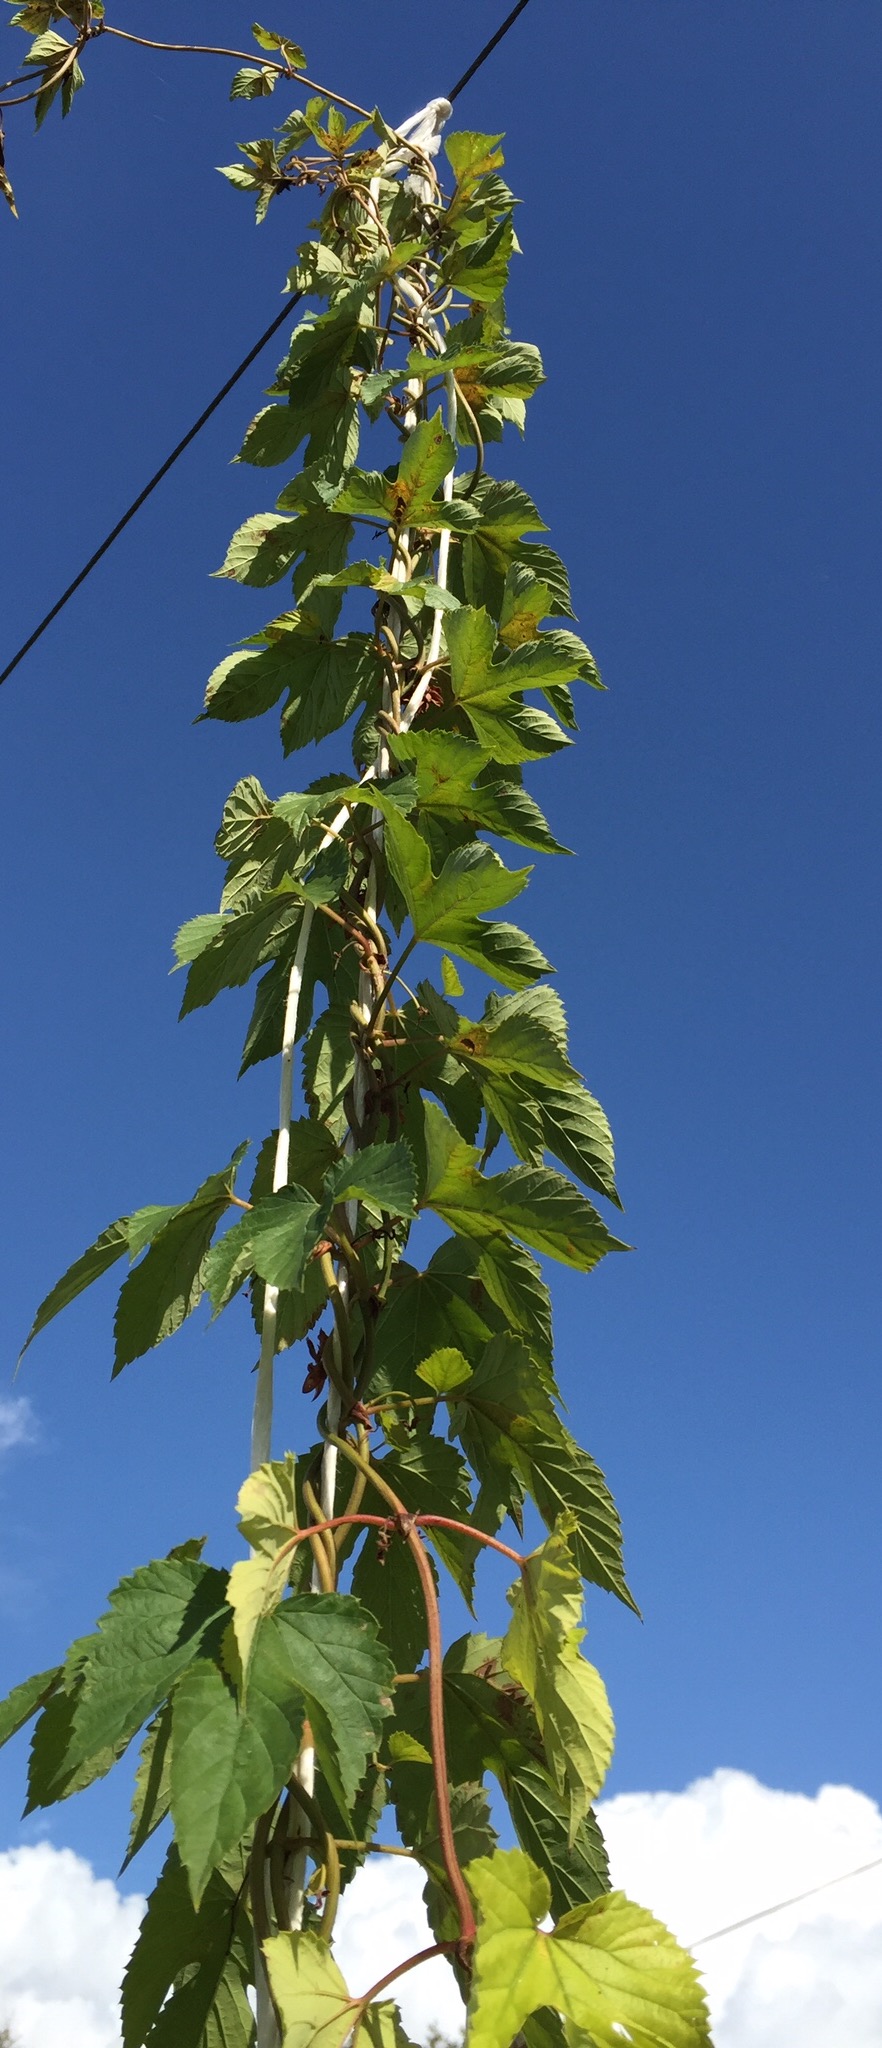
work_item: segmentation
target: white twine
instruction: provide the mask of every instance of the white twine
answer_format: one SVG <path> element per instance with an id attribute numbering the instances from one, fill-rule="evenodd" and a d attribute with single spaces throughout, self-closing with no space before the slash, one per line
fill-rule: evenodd
<path id="1" fill-rule="evenodd" d="M 274 1193 L 288 1186 L 294 1061 L 304 966 L 315 913 L 313 905 L 306 904 L 289 978 L 282 1038 L 278 1126 L 272 1184 Z M 279 1289 L 266 1283 L 265 1287 L 260 1350 L 251 1435 L 251 1470 L 271 1459 Z M 395 131 L 414 148 L 433 158 L 440 147 L 442 127 L 453 109 L 446 99 L 434 99 Z M 440 656 L 444 606 L 435 607 L 426 665 L 401 717 L 400 730 L 408 731 L 424 701 Z M 257 1945 L 257 2048 L 279 2048 L 279 2035 L 262 1956 Z M 335 1445 L 324 1445 L 319 1495 L 324 1518 L 334 1515 L 338 1456 Z M 301 1928 L 305 1902 L 306 1847 L 297 1851 L 290 1880 L 291 1928 Z M 389 776 L 390 752 L 383 737 L 375 760 L 360 777 L 361 787 Z M 311 1796 L 315 1783 L 315 1749 L 311 1745 L 302 1750 L 296 1768 L 297 1780 Z M 436 584 L 441 591 L 448 589 L 450 530 L 440 532 Z M 356 1062 L 354 1090 L 355 1120 L 360 1123 L 367 1097 L 364 1063 Z M 321 840 L 319 852 L 331 845 L 351 815 L 352 806 L 343 804 Z M 327 1424 L 330 1434 L 339 1430 L 341 1398 L 332 1381 L 328 1383 Z M 453 376 L 445 379 L 450 432 L 455 440 L 456 398 Z M 373 992 L 370 976 L 362 969 L 359 981 L 359 1002 L 369 1007 Z M 365 909 L 376 911 L 376 871 L 372 862 Z M 352 1234 L 357 1224 L 357 1201 L 346 1203 L 347 1228 Z M 441 485 L 444 502 L 452 502 L 454 477 L 452 468 Z M 399 552 L 391 570 L 396 581 L 406 581 L 406 567 Z M 403 152 L 390 157 L 385 168 L 402 168 L 411 158 Z M 427 196 L 430 190 L 427 179 L 412 177 L 405 182 Z M 344 1305 L 348 1299 L 349 1277 L 344 1266 L 338 1277 Z M 443 336 L 433 321 L 432 336 L 439 354 L 444 352 Z M 415 400 L 424 389 L 420 380 L 410 380 L 407 389 Z M 418 418 L 415 406 L 408 409 L 405 423 L 411 432 Z M 355 1150 L 355 1133 L 350 1127 L 344 1147 L 349 1155 Z M 321 1590 L 317 1567 L 313 1566 L 312 1591 Z M 382 836 L 382 814 L 374 810 L 373 818 Z M 377 178 L 370 185 L 375 203 L 380 190 Z M 384 709 L 390 709 L 388 684 L 384 688 Z M 301 1832 L 308 1833 L 305 1815 Z"/>

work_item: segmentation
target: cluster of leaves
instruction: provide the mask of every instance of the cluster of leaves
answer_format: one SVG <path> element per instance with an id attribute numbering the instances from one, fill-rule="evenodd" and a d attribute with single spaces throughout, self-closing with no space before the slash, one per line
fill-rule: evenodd
<path id="1" fill-rule="evenodd" d="M 21 97 L 33 100 L 37 128 L 41 126 L 52 106 L 59 97 L 63 116 L 67 116 L 84 81 L 80 58 L 86 44 L 102 24 L 104 15 L 104 0 L 28 0 L 21 6 L 10 0 L 16 9 L 11 18 L 12 25 L 22 28 L 32 39 L 24 59 L 27 93 Z M 14 196 L 8 178 L 4 177 L 3 190 L 8 203 L 15 212 Z M 62 24 L 75 34 L 59 33 L 56 24 Z"/>
<path id="2" fill-rule="evenodd" d="M 315 100 L 229 174 L 264 206 L 293 174 L 330 188 L 316 239 L 301 250 L 290 283 L 314 296 L 239 457 L 262 469 L 302 457 L 270 512 L 249 518 L 233 538 L 220 574 L 259 588 L 290 579 L 292 601 L 210 676 L 204 717 L 241 722 L 279 707 L 285 754 L 346 731 L 353 763 L 276 800 L 250 775 L 229 796 L 216 842 L 226 872 L 218 910 L 185 923 L 176 940 L 186 1014 L 257 978 L 242 1067 L 279 1055 L 296 996 L 305 1112 L 288 1130 L 285 1184 L 278 1185 L 279 1132 L 260 1146 L 247 1198 L 235 1192 L 244 1146 L 183 1205 L 142 1209 L 110 1225 L 43 1302 L 32 1335 L 116 1260 L 130 1259 L 116 1314 L 116 1371 L 176 1330 L 204 1297 L 216 1316 L 243 1292 L 263 1339 L 271 1292 L 275 1349 L 308 1340 L 310 1391 L 333 1387 L 341 1422 L 320 1409 L 318 1443 L 251 1472 L 238 1501 L 248 1556 L 224 1572 L 189 1542 L 121 1581 L 93 1635 L 73 1644 L 63 1664 L 17 1688 L 0 1711 L 0 1740 L 35 1716 L 28 1810 L 49 1805 L 107 1772 L 143 1728 L 129 1857 L 170 1814 L 174 1837 L 124 1982 L 124 2048 L 248 2048 L 256 1937 L 288 2048 L 340 2047 L 355 2027 L 386 2048 L 403 2041 L 395 2006 L 348 1993 L 329 1948 L 336 1898 L 370 1848 L 385 1804 L 425 1876 L 429 1922 L 460 1975 L 474 2048 L 561 2048 L 564 2039 L 652 2048 L 698 2048 L 710 2037 L 693 1965 L 649 1914 L 611 1890 L 593 1805 L 612 1757 L 613 1722 L 602 1679 L 581 1652 L 584 1582 L 631 1605 L 618 1515 L 602 1473 L 564 1425 L 553 1369 L 550 1298 L 539 1260 L 550 1257 L 585 1273 L 623 1245 L 596 1204 L 618 1207 L 610 1126 L 570 1060 L 564 1010 L 533 939 L 497 914 L 523 892 L 531 869 L 509 866 L 494 845 L 563 853 L 523 778 L 525 769 L 572 742 L 575 685 L 600 686 L 591 654 L 574 630 L 568 580 L 536 507 L 516 483 L 487 475 L 484 456 L 543 381 L 537 350 L 509 336 L 503 294 L 516 237 L 497 138 L 465 133 L 447 142 L 452 191 L 378 119 L 370 136 Z M 521 1531 L 528 1501 L 549 1534 L 519 1565 L 504 1639 L 468 1633 L 439 1660 L 437 1568 L 471 1605 L 480 1547 Z M 333 1516 L 321 1517 L 316 1494 L 330 1433 L 340 1448 Z M 501 1851 L 489 1817 L 487 1777 L 502 1791 L 519 1848 Z M 430 1212 L 445 1231 L 425 1266 L 409 1258 L 414 1223 Z M 302 1927 L 291 1928 L 291 1873 L 299 1850 L 310 1865 Z M 366 424 L 391 458 L 381 470 L 358 466 Z M 400 977 L 414 951 L 421 975 L 412 989 Z M 317 1758 L 314 1791 L 301 1765 L 307 1747 Z"/>
<path id="3" fill-rule="evenodd" d="M 60 94 L 61 112 L 66 118 L 85 79 L 80 60 L 89 42 L 110 27 L 106 19 L 106 0 L 12 0 L 6 1 L 14 9 L 9 24 L 22 30 L 32 39 L 22 62 L 26 68 L 22 77 L 0 83 L 0 192 L 15 215 L 15 194 L 4 164 L 2 114 L 4 108 L 33 103 L 38 129 Z M 287 36 L 254 23 L 251 33 L 264 61 L 257 65 L 245 65 L 233 76 L 230 99 L 250 99 L 270 95 L 280 80 L 290 80 L 305 69 L 306 57 L 300 46 Z M 111 29 L 111 33 L 124 35 L 129 42 L 176 51 L 195 51 L 205 46 L 185 43 L 163 44 L 128 32 Z M 346 122 L 335 108 L 328 112 L 335 134 L 346 130 Z M 205 53 L 223 55 L 224 50 L 211 45 Z M 356 130 L 360 135 L 368 125 L 367 121 Z"/>

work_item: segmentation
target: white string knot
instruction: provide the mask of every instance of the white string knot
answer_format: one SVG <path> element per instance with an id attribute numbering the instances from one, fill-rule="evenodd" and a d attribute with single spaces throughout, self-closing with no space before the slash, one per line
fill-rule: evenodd
<path id="1" fill-rule="evenodd" d="M 397 126 L 395 133 L 433 158 L 437 155 L 440 147 L 442 129 L 452 112 L 451 102 L 444 98 L 432 98 L 426 106 Z"/>
<path id="2" fill-rule="evenodd" d="M 434 158 L 440 149 L 442 130 L 452 111 L 451 102 L 444 98 L 432 98 L 427 105 L 398 125 L 395 132 L 406 142 L 430 158 Z M 432 196 L 429 181 L 418 172 L 413 171 L 404 181 L 405 187 L 422 200 L 427 200 Z M 402 167 L 410 161 L 409 154 L 404 151 L 394 153 L 387 161 L 386 170 Z"/>

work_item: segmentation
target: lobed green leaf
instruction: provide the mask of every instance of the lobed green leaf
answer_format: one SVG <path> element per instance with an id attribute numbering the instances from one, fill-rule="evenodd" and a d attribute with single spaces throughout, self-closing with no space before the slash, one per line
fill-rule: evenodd
<path id="1" fill-rule="evenodd" d="M 638 2048 L 710 2048 L 707 2010 L 695 1965 L 659 1921 L 615 1891 L 567 1915 L 550 1934 L 538 1928 L 550 1905 L 548 1880 L 521 1850 L 510 1850 L 472 1863 L 468 1878 L 480 1913 L 468 2023 L 470 2048 L 494 2048 L 513 2039 L 531 2013 L 550 2006 L 600 2048 L 619 2048 L 624 2039 Z"/>

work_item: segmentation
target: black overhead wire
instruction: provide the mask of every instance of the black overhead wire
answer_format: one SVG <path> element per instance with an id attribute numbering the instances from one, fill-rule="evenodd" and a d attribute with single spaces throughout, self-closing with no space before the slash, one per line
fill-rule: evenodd
<path id="1" fill-rule="evenodd" d="M 305 294 L 299 292 L 287 298 L 283 307 L 197 419 L 151 478 L 76 576 L 0 674 L 0 686 L 5 682 L 84 582 L 187 448 L 193 441 Z M 519 1 L 446 96 L 451 105 L 508 32 L 528 4 L 528 0 Z"/>
<path id="2" fill-rule="evenodd" d="M 97 565 L 181 455 L 192 442 L 303 296 L 302 291 L 288 298 L 280 312 L 141 491 L 87 562 L 15 655 L 0 675 L 0 685 L 7 679 Z"/>
<path id="3" fill-rule="evenodd" d="M 488 57 L 501 41 L 527 6 L 529 0 L 518 0 L 518 4 L 514 7 L 495 33 L 447 95 L 448 101 L 452 104 L 481 67 Z"/>

